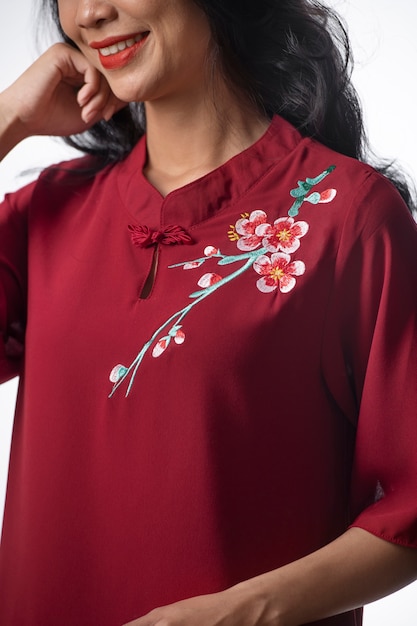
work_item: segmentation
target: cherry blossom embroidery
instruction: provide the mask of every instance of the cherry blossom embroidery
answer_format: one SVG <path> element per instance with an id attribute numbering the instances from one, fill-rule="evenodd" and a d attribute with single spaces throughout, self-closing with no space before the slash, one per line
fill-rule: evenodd
<path id="1" fill-rule="evenodd" d="M 292 217 L 283 217 L 274 221 L 273 225 L 266 223 L 259 225 L 255 231 L 256 235 L 261 238 L 262 244 L 268 251 L 275 252 L 282 251 L 288 253 L 294 253 L 300 246 L 300 238 L 304 236 L 308 231 L 308 224 L 303 221 L 295 222 Z"/>
<path id="2" fill-rule="evenodd" d="M 166 349 L 169 345 L 172 337 L 176 345 L 184 344 L 185 338 L 185 333 L 181 330 L 181 326 L 176 325 L 170 330 L 169 334 L 161 339 L 156 343 L 154 348 L 152 352 L 152 356 L 156 358 L 160 356 Z"/>
<path id="3" fill-rule="evenodd" d="M 288 214 L 291 217 L 297 217 L 300 208 L 305 201 L 311 204 L 327 203 L 333 200 L 337 193 L 335 189 L 327 189 L 320 193 L 316 192 L 309 194 L 312 188 L 326 178 L 331 173 L 335 170 L 335 166 L 331 166 L 315 178 L 309 178 L 307 177 L 305 181 L 298 181 L 296 189 L 291 190 L 290 194 L 295 200 L 291 208 L 289 209 Z"/>
<path id="4" fill-rule="evenodd" d="M 291 258 L 289 254 L 280 252 L 274 253 L 270 257 L 262 255 L 255 261 L 253 266 L 255 271 L 262 276 L 256 283 L 259 290 L 264 293 L 269 293 L 276 290 L 278 286 L 281 293 L 287 293 L 295 287 L 296 281 L 295 276 L 301 276 L 305 271 L 305 264 L 301 261 L 295 261 L 291 262 Z"/>
<path id="5" fill-rule="evenodd" d="M 235 233 L 237 233 L 237 246 L 239 250 L 247 251 L 256 249 L 262 242 L 262 237 L 257 232 L 258 227 L 266 223 L 267 219 L 267 216 L 265 212 L 261 210 L 254 210 L 248 218 L 243 218 L 238 220 L 234 228 Z"/>
<path id="6" fill-rule="evenodd" d="M 112 370 L 110 374 L 109 378 L 111 382 L 116 383 L 127 373 L 127 368 L 121 364 L 117 364 Z"/>
<path id="7" fill-rule="evenodd" d="M 219 274 L 215 273 L 206 273 L 199 279 L 198 283 L 197 283 L 199 287 L 205 288 L 209 287 L 222 280 L 222 278 Z"/>
<path id="8" fill-rule="evenodd" d="M 159 358 L 166 352 L 170 345 L 183 345 L 185 338 L 182 322 L 194 307 L 211 295 L 252 268 L 259 277 L 255 282 L 257 289 L 264 294 L 271 294 L 275 292 L 286 295 L 295 288 L 297 281 L 306 271 L 305 263 L 297 258 L 293 259 L 291 255 L 298 252 L 301 246 L 301 239 L 308 233 L 309 227 L 308 222 L 295 220 L 303 203 L 316 204 L 331 202 L 336 195 L 336 190 L 332 189 L 312 192 L 312 188 L 326 178 L 336 167 L 332 166 L 314 178 L 308 178 L 304 181 L 298 181 L 296 189 L 291 190 L 290 196 L 296 199 L 285 216 L 271 221 L 263 210 L 257 209 L 248 214 L 243 214 L 229 230 L 228 235 L 230 241 L 236 243 L 238 254 L 224 255 L 215 245 L 206 246 L 202 257 L 170 266 L 188 271 L 197 269 L 206 263 L 215 263 L 220 267 L 238 264 L 238 268 L 224 276 L 217 272 L 210 271 L 203 273 L 196 282 L 199 289 L 188 295 L 191 302 L 175 313 L 160 326 L 147 341 L 129 366 L 117 365 L 111 371 L 110 380 L 114 384 L 110 398 L 126 379 L 130 379 L 127 387 L 126 396 L 130 393 L 139 367 L 149 349 L 154 358 Z M 148 232 L 143 234 L 148 238 Z"/>

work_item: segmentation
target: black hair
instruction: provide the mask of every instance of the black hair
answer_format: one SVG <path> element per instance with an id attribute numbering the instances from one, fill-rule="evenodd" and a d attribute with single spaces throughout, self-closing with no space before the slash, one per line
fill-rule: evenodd
<path id="1" fill-rule="evenodd" d="M 370 152 L 364 129 L 362 112 L 358 96 L 351 81 L 352 53 L 346 29 L 336 12 L 315 0 L 193 0 L 208 16 L 215 48 L 210 58 L 212 63 L 216 63 L 229 85 L 257 107 L 260 113 L 269 118 L 277 113 L 290 122 L 305 136 L 309 136 L 340 153 L 365 161 L 370 161 Z M 67 143 L 97 157 L 100 166 L 125 158 L 145 131 L 145 120 L 142 105 L 131 105 L 118 113 L 108 122 L 101 121 L 88 131 L 79 136 L 66 138 Z M 392 163 L 379 161 L 375 167 L 394 182 L 410 208 L 414 208 L 412 196 L 405 177 Z M 56 0 L 41 0 L 43 8 L 48 9 L 63 40 L 74 46 L 60 26 Z"/>

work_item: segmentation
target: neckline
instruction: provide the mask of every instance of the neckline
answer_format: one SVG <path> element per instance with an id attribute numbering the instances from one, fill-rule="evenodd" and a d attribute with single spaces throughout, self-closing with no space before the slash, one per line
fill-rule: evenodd
<path id="1" fill-rule="evenodd" d="M 170 192 L 164 197 L 144 175 L 143 170 L 147 160 L 146 135 L 142 137 L 127 158 L 120 164 L 117 185 L 121 200 L 131 217 L 138 222 L 145 222 L 152 227 L 159 227 L 173 223 L 177 223 L 189 228 L 211 217 L 228 206 L 234 204 L 256 184 L 276 163 L 284 158 L 297 147 L 301 139 L 299 132 L 290 124 L 281 117 L 276 115 L 262 136 L 250 146 L 210 172 Z"/>

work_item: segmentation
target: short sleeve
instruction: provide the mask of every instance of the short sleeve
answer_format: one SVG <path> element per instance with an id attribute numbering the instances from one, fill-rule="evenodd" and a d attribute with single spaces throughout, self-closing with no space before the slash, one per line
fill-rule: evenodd
<path id="1" fill-rule="evenodd" d="M 0 205 L 0 382 L 3 382 L 19 374 L 22 360 L 24 331 L 26 320 L 27 286 L 27 216 L 33 190 L 34 183 L 13 194 L 7 195 Z"/>
<path id="2" fill-rule="evenodd" d="M 329 390 L 344 416 L 355 424 L 356 435 L 352 464 L 351 493 L 351 525 L 360 527 L 386 540 L 406 546 L 417 547 L 417 229 L 409 212 L 393 185 L 373 172 L 360 187 L 345 222 L 338 252 L 332 293 L 330 299 L 323 348 L 323 371 Z"/>

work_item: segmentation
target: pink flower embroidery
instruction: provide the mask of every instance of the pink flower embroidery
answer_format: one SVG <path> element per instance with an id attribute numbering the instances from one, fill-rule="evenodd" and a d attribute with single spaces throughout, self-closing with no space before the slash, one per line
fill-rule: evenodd
<path id="1" fill-rule="evenodd" d="M 200 278 L 198 282 L 198 286 L 202 288 L 207 288 L 222 280 L 221 276 L 215 273 L 206 273 Z"/>
<path id="2" fill-rule="evenodd" d="M 180 345 L 184 343 L 185 339 L 185 333 L 180 329 L 178 329 L 175 334 L 174 337 L 174 342 L 178 345 Z"/>
<path id="3" fill-rule="evenodd" d="M 241 237 L 238 239 L 237 244 L 238 249 L 244 251 L 251 251 L 257 248 L 262 242 L 262 236 L 259 236 L 256 232 L 258 227 L 266 222 L 267 216 L 265 212 L 261 210 L 256 210 L 251 212 L 249 218 L 245 218 L 239 219 L 236 223 L 235 230 Z"/>
<path id="4" fill-rule="evenodd" d="M 121 377 L 122 378 L 125 375 L 128 370 L 127 369 L 124 365 L 118 364 L 112 370 L 110 374 L 109 378 L 112 383 L 117 383 Z"/>
<path id="5" fill-rule="evenodd" d="M 285 253 L 280 252 L 272 254 L 270 259 L 267 255 L 262 255 L 255 261 L 253 266 L 256 272 L 262 276 L 257 282 L 257 286 L 260 291 L 264 293 L 269 293 L 279 288 L 282 293 L 287 293 L 293 289 L 296 283 L 295 276 L 301 276 L 305 271 L 305 264 L 301 261 L 291 261 L 291 256 Z"/>
<path id="6" fill-rule="evenodd" d="M 207 246 L 204 250 L 204 254 L 206 257 L 210 257 L 215 255 L 219 253 L 219 251 L 216 247 L 212 246 Z"/>
<path id="7" fill-rule="evenodd" d="M 169 344 L 171 339 L 168 335 L 159 340 L 155 345 L 152 352 L 152 356 L 156 358 L 158 357 L 165 351 Z"/>
<path id="8" fill-rule="evenodd" d="M 152 356 L 156 358 L 158 357 L 166 350 L 170 343 L 173 337 L 175 344 L 180 345 L 184 343 L 185 339 L 185 333 L 181 330 L 181 326 L 174 326 L 167 336 L 160 339 L 155 345 L 152 352 Z"/>
<path id="9" fill-rule="evenodd" d="M 335 197 L 337 193 L 336 189 L 331 188 L 333 189 L 327 189 L 323 192 L 320 195 L 320 203 L 328 203 L 332 201 Z"/>
<path id="10" fill-rule="evenodd" d="M 304 199 L 311 204 L 319 204 L 330 203 L 334 199 L 337 194 L 337 189 L 330 188 L 320 193 L 315 191 Z"/>
<path id="11" fill-rule="evenodd" d="M 204 261 L 193 261 L 186 263 L 183 266 L 184 271 L 185 270 L 189 270 L 197 268 L 201 266 L 203 262 Z"/>
<path id="12" fill-rule="evenodd" d="M 270 252 L 277 252 L 280 250 L 289 254 L 296 251 L 300 246 L 300 238 L 304 236 L 308 230 L 308 226 L 307 222 L 294 222 L 294 217 L 279 217 L 272 225 L 268 224 L 260 224 L 256 229 L 256 235 L 262 238 L 262 245 Z"/>

